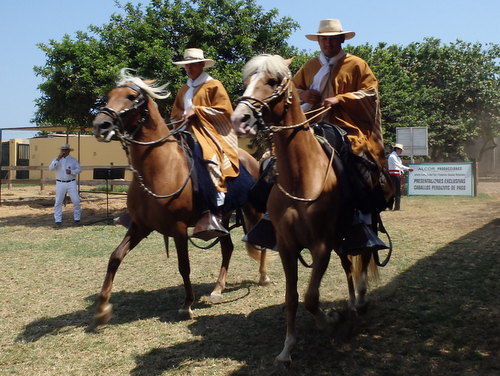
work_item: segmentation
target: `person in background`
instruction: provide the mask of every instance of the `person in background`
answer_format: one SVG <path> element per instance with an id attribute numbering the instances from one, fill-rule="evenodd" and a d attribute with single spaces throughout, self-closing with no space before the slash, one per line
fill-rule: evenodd
<path id="1" fill-rule="evenodd" d="M 388 208 L 391 210 L 400 210 L 401 192 L 401 176 L 407 171 L 413 171 L 413 168 L 408 167 L 403 164 L 400 155 L 404 150 L 404 146 L 397 142 L 394 146 L 392 151 L 388 158 L 388 167 L 390 176 L 393 183 L 394 189 L 394 197 L 389 203 Z"/>
<path id="2" fill-rule="evenodd" d="M 70 153 L 73 149 L 67 143 L 60 146 L 60 153 L 50 164 L 48 168 L 52 171 L 55 171 L 56 185 L 56 189 L 54 211 L 55 226 L 60 228 L 62 221 L 62 208 L 64 199 L 67 193 L 68 194 L 73 205 L 73 216 L 75 224 L 80 224 L 81 214 L 81 210 L 80 199 L 76 180 L 76 176 L 82 171 L 78 160 L 71 156 Z"/>
<path id="3" fill-rule="evenodd" d="M 238 144 L 236 133 L 233 128 L 230 118 L 233 111 L 231 101 L 223 84 L 206 73 L 203 69 L 211 67 L 215 64 L 214 60 L 205 58 L 202 50 L 197 48 L 189 48 L 184 51 L 183 60 L 172 63 L 184 68 L 188 77 L 187 83 L 178 90 L 171 112 L 171 121 L 184 120 L 188 128 L 194 135 L 201 149 L 202 159 L 208 173 L 210 182 L 199 188 L 212 191 L 211 182 L 215 188 L 210 197 L 209 210 L 204 210 L 202 215 L 194 227 L 192 237 L 208 240 L 215 237 L 224 236 L 229 234 L 222 224 L 219 209 L 224 203 L 227 186 L 227 179 L 236 177 L 239 173 Z"/>

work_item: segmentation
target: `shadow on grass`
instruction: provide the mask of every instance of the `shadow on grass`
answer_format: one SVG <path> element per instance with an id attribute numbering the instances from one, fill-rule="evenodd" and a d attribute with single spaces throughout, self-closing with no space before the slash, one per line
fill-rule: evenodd
<path id="1" fill-rule="evenodd" d="M 492 376 L 500 373 L 498 358 L 500 347 L 498 328 L 500 305 L 498 298 L 498 266 L 500 262 L 500 218 L 450 243 L 430 256 L 421 260 L 387 284 L 370 293 L 371 304 L 368 313 L 352 323 L 352 332 L 348 342 L 341 342 L 315 329 L 312 316 L 300 304 L 297 318 L 298 342 L 292 354 L 294 362 L 287 375 L 431 375 Z M 220 361 L 222 365 L 229 359 L 242 365 L 231 375 L 274 375 L 278 372 L 273 363 L 276 355 L 281 351 L 285 333 L 285 315 L 282 304 L 254 310 L 250 315 L 231 313 L 217 315 L 197 316 L 195 310 L 206 304 L 199 300 L 194 306 L 195 319 L 186 323 L 193 334 L 201 339 L 170 346 L 159 347 L 136 357 L 136 367 L 129 372 L 135 376 L 156 376 L 174 369 L 176 374 L 193 373 L 193 367 L 199 362 L 201 373 L 207 361 Z M 117 325 L 150 318 L 157 318 L 164 322 L 178 322 L 177 312 L 184 295 L 182 285 L 153 291 L 117 292 L 112 295 L 115 314 L 109 325 Z M 85 327 L 89 334 L 93 332 L 94 304 L 85 309 L 56 317 L 41 319 L 30 323 L 18 337 L 18 341 L 36 341 L 44 336 L 56 334 L 65 327 Z M 196 296 L 206 296 L 211 292 L 212 284 L 195 285 Z M 233 291 L 242 289 L 241 296 L 255 282 L 244 282 L 230 287 Z M 340 306 L 342 302 L 327 302 L 324 306 Z M 88 301 L 95 301 L 97 296 L 88 296 Z"/>
<path id="2" fill-rule="evenodd" d="M 178 311 L 184 299 L 184 287 L 181 285 L 172 287 L 150 291 L 141 291 L 131 292 L 121 291 L 112 293 L 111 300 L 113 307 L 113 317 L 107 325 L 120 325 L 136 321 L 152 318 L 156 318 L 163 322 L 178 322 Z M 95 327 L 94 317 L 96 310 L 97 294 L 84 298 L 93 304 L 82 310 L 53 317 L 44 318 L 34 321 L 27 325 L 22 333 L 17 337 L 16 341 L 34 342 L 47 335 L 53 335 L 67 327 L 84 327 L 89 334 L 100 330 Z M 200 284 L 192 286 L 199 298 L 193 305 L 193 311 L 210 306 L 203 300 L 212 292 L 214 284 Z M 249 295 L 250 286 L 257 285 L 252 281 L 244 281 L 241 283 L 229 286 L 224 292 L 228 293 L 241 290 L 239 299 L 243 299 Z"/>
<path id="3" fill-rule="evenodd" d="M 314 328 L 312 316 L 300 305 L 297 318 L 298 342 L 293 353 L 294 362 L 287 375 L 495 375 L 500 371 L 498 359 L 500 348 L 498 328 L 499 312 L 498 289 L 498 267 L 500 260 L 500 218 L 436 251 L 433 255 L 421 260 L 388 284 L 371 293 L 372 304 L 367 314 L 356 321 L 349 342 L 337 342 Z M 279 371 L 273 365 L 274 358 L 282 349 L 285 331 L 285 321 L 282 306 L 271 306 L 253 312 L 247 317 L 235 314 L 197 317 L 189 329 L 202 340 L 155 349 L 136 358 L 137 366 L 130 373 L 135 376 L 143 375 L 156 376 L 174 368 L 177 372 L 207 359 L 229 358 L 244 364 L 231 375 L 274 375 Z"/>

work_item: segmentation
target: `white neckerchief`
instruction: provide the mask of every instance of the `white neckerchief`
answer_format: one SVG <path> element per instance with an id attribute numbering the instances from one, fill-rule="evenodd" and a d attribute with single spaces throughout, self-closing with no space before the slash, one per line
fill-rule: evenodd
<path id="1" fill-rule="evenodd" d="M 192 100 L 196 89 L 202 84 L 212 79 L 212 77 L 205 72 L 202 72 L 194 81 L 190 78 L 188 79 L 187 84 L 189 88 L 185 93 L 183 98 L 184 102 L 184 114 L 186 114 L 193 107 Z"/>
<path id="2" fill-rule="evenodd" d="M 319 57 L 319 62 L 321 63 L 321 67 L 316 74 L 313 79 L 313 81 L 309 89 L 316 90 L 322 94 L 328 81 L 330 71 L 334 68 L 337 64 L 346 54 L 343 50 L 340 50 L 338 54 L 333 57 L 327 58 L 322 52 Z M 301 106 L 304 112 L 309 111 L 312 107 L 312 105 L 308 103 L 305 103 Z"/>

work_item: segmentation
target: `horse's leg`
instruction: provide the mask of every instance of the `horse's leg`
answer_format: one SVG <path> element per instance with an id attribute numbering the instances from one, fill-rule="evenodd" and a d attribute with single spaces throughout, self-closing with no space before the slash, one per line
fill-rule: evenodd
<path id="1" fill-rule="evenodd" d="M 357 282 L 356 293 L 357 291 L 356 302 L 356 310 L 360 313 L 365 313 L 368 306 L 368 302 L 366 298 L 368 277 L 368 268 L 371 267 L 372 261 L 372 252 L 364 252 L 364 253 L 356 257 L 361 259 L 361 265 L 357 265 L 355 269 L 356 274 L 355 279 Z M 357 261 L 359 264 L 359 259 Z"/>
<path id="2" fill-rule="evenodd" d="M 210 300 L 214 303 L 219 303 L 222 299 L 222 293 L 226 286 L 226 282 L 230 260 L 234 249 L 234 245 L 233 244 L 230 236 L 224 236 L 220 238 L 220 242 L 222 258 L 221 266 L 218 278 L 216 282 L 213 290 L 210 296 Z M 225 222 L 224 224 L 227 228 L 228 223 Z"/>
<path id="3" fill-rule="evenodd" d="M 285 299 L 287 323 L 286 336 L 283 349 L 280 354 L 276 357 L 276 361 L 288 367 L 291 365 L 291 352 L 296 343 L 295 325 L 297 308 L 298 308 L 298 293 L 297 289 L 298 273 L 297 253 L 296 250 L 282 250 L 282 247 L 278 243 L 278 248 L 280 251 L 280 255 L 286 279 L 286 292 Z"/>
<path id="4" fill-rule="evenodd" d="M 110 257 L 108 263 L 106 276 L 98 298 L 97 311 L 95 316 L 97 325 L 104 325 L 112 318 L 112 306 L 109 302 L 114 278 L 117 271 L 123 259 L 128 253 L 131 250 L 146 236 L 139 233 L 136 226 L 133 223 L 132 225 L 119 245 L 113 252 Z"/>
<path id="5" fill-rule="evenodd" d="M 357 312 L 355 302 L 356 304 L 356 298 L 355 287 L 353 279 L 353 267 L 352 262 L 350 257 L 346 255 L 339 255 L 341 262 L 343 268 L 346 276 L 348 288 L 348 296 L 347 307 L 348 315 L 351 319 L 357 317 Z"/>
<path id="6" fill-rule="evenodd" d="M 190 264 L 188 250 L 187 233 L 185 228 L 184 231 L 181 231 L 181 235 L 174 236 L 174 242 L 175 242 L 178 259 L 178 268 L 182 278 L 185 292 L 185 297 L 183 305 L 178 311 L 179 317 L 182 320 L 192 319 L 193 315 L 191 307 L 195 298 L 193 288 L 190 279 Z M 166 244 L 167 248 L 168 244 Z"/>
<path id="7" fill-rule="evenodd" d="M 304 297 L 304 304 L 306 308 L 314 317 L 316 322 L 316 326 L 320 329 L 326 329 L 336 322 L 337 318 L 326 315 L 320 306 L 319 299 L 320 296 L 319 289 L 321 281 L 330 261 L 331 251 L 327 249 L 323 243 L 321 246 L 312 251 L 313 257 L 313 265 L 310 279 L 308 287 Z"/>
<path id="8" fill-rule="evenodd" d="M 270 284 L 270 279 L 267 272 L 267 266 L 268 258 L 267 249 L 263 248 L 256 248 L 253 244 L 246 242 L 247 253 L 250 257 L 259 262 L 259 285 L 266 286 Z M 242 208 L 245 217 L 246 225 L 246 229 L 253 228 L 256 224 L 261 218 L 262 214 L 258 212 L 251 205 L 247 204 Z"/>

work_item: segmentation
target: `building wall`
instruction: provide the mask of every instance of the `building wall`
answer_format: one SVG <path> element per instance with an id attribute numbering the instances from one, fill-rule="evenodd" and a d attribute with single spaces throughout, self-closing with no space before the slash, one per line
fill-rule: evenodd
<path id="1" fill-rule="evenodd" d="M 125 152 L 122 148 L 120 142 L 114 141 L 108 143 L 98 142 L 94 136 L 88 135 L 82 135 L 79 137 L 76 135 L 69 135 L 68 142 L 73 150 L 70 154 L 79 160 L 81 166 L 107 166 L 111 165 L 120 166 L 128 166 L 129 164 Z M 29 140 L 30 148 L 30 166 L 42 166 L 48 167 L 51 162 L 60 153 L 60 146 L 66 142 L 66 135 L 62 136 L 54 136 L 39 138 L 32 138 Z M 83 171 L 80 175 L 80 179 L 85 180 L 92 180 L 93 176 L 93 170 Z M 40 179 L 40 171 L 30 171 L 30 179 Z M 46 170 L 43 177 L 47 179 L 55 178 L 54 172 Z M 126 171 L 125 180 L 132 180 L 132 172 Z"/>

